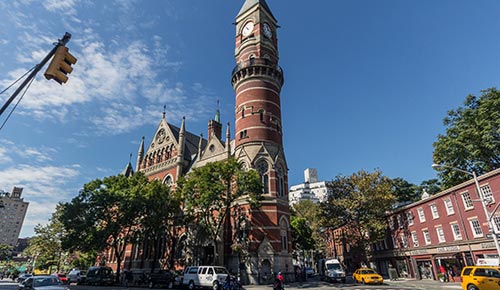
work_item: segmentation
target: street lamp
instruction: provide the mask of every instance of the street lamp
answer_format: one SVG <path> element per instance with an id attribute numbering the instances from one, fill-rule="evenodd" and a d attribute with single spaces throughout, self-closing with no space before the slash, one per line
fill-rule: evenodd
<path id="1" fill-rule="evenodd" d="M 500 204 L 497 204 L 493 211 L 490 213 L 487 208 L 487 202 L 491 202 L 490 198 L 487 200 L 483 197 L 475 171 L 470 172 L 462 169 L 450 166 L 438 164 L 432 164 L 432 168 L 436 169 L 442 168 L 446 168 L 464 173 L 472 176 L 473 177 L 477 194 L 478 195 L 487 219 L 489 228 L 493 233 L 492 235 L 497 252 L 499 264 L 500 264 L 500 246 L 498 242 L 497 232 L 492 222 L 493 215 L 498 208 Z"/>

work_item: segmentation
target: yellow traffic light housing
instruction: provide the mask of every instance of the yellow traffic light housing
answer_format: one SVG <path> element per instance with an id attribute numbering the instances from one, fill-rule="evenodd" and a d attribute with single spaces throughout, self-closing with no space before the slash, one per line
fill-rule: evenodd
<path id="1" fill-rule="evenodd" d="M 55 50 L 54 56 L 45 73 L 44 74 L 45 78 L 49 80 L 53 79 L 60 84 L 67 82 L 68 78 L 67 74 L 71 73 L 73 69 L 71 65 L 76 63 L 77 59 L 69 53 L 69 49 L 64 46 L 60 46 Z"/>

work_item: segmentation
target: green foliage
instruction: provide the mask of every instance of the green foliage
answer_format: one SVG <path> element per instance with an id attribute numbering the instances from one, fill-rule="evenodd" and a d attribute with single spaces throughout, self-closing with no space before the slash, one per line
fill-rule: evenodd
<path id="1" fill-rule="evenodd" d="M 420 192 L 421 192 L 425 189 L 427 193 L 431 194 L 432 195 L 436 194 L 442 191 L 441 184 L 441 182 L 437 179 L 428 179 L 430 180 L 425 180 L 421 182 L 420 188 Z"/>
<path id="2" fill-rule="evenodd" d="M 139 240 L 144 239 L 148 239 L 153 246 L 154 261 L 161 259 L 167 259 L 170 268 L 173 268 L 174 260 L 178 238 L 177 228 L 185 224 L 186 218 L 183 214 L 181 207 L 181 199 L 179 194 L 171 191 L 169 186 L 164 184 L 157 180 L 153 180 L 147 186 L 143 188 L 141 197 L 142 205 L 139 214 L 141 218 L 141 230 L 136 236 Z M 168 246 L 164 247 L 165 242 Z"/>
<path id="3" fill-rule="evenodd" d="M 444 120 L 444 125 L 446 128 L 446 135 L 438 135 L 438 140 L 433 144 L 434 148 L 433 159 L 435 163 L 455 167 L 470 172 L 474 171 L 479 175 L 490 171 L 500 167 L 500 91 L 494 88 L 481 91 L 481 95 L 479 98 L 473 95 L 467 96 L 463 107 L 449 111 L 447 116 Z M 448 188 L 470 179 L 470 175 L 448 168 L 444 168 L 439 174 L 444 187 Z"/>
<path id="4" fill-rule="evenodd" d="M 294 245 L 297 250 L 311 250 L 315 249 L 315 242 L 312 235 L 313 231 L 309 225 L 307 219 L 302 217 L 291 216 L 291 225 L 292 233 L 293 241 L 292 239 Z"/>
<path id="5" fill-rule="evenodd" d="M 242 169 L 241 165 L 233 158 L 224 161 L 209 163 L 205 166 L 196 168 L 185 178 L 181 178 L 177 184 L 177 189 L 185 201 L 185 211 L 202 227 L 207 231 L 214 245 L 214 256 L 217 257 L 217 242 L 220 238 L 222 233 L 221 229 L 225 221 L 229 214 L 229 210 L 235 201 L 241 198 L 250 203 L 252 207 L 256 207 L 260 205 L 262 186 L 259 174 L 253 169 L 246 171 Z"/>
<path id="6" fill-rule="evenodd" d="M 368 254 L 366 251 L 369 244 L 379 241 L 385 237 L 386 223 L 386 212 L 390 210 L 396 199 L 393 192 L 391 179 L 384 177 L 380 171 L 369 173 L 365 171 L 360 171 L 349 176 L 338 176 L 327 185 L 332 189 L 332 194 L 326 202 L 322 203 L 321 207 L 322 225 L 325 227 L 337 228 L 342 226 L 347 227 L 345 233 L 344 237 L 352 247 L 357 248 L 365 258 Z"/>
<path id="7" fill-rule="evenodd" d="M 397 202 L 412 202 L 416 201 L 420 198 L 421 192 L 420 188 L 416 185 L 409 182 L 400 177 L 392 179 L 393 187 L 393 192 L 396 198 Z"/>
<path id="8" fill-rule="evenodd" d="M 308 200 L 304 200 L 295 204 L 290 208 L 291 220 L 292 235 L 294 247 L 300 250 L 312 250 L 318 248 L 322 248 L 323 241 L 323 237 L 320 233 L 321 224 L 319 215 L 320 209 L 320 205 Z"/>
<path id="9" fill-rule="evenodd" d="M 122 175 L 106 177 L 102 180 L 97 179 L 85 184 L 77 197 L 73 198 L 71 202 L 63 204 L 61 218 L 66 234 L 63 238 L 62 244 L 65 249 L 76 250 L 87 252 L 95 251 L 99 252 L 108 248 L 113 248 L 119 265 L 123 257 L 126 245 L 133 241 L 141 227 L 141 220 L 140 215 L 143 203 L 141 197 L 143 187 L 147 187 L 148 181 L 144 174 L 137 173 L 130 177 Z"/>
<path id="10" fill-rule="evenodd" d="M 0 261 L 3 261 L 8 260 L 11 258 L 12 254 L 12 247 L 8 245 L 4 244 L 0 244 Z"/>

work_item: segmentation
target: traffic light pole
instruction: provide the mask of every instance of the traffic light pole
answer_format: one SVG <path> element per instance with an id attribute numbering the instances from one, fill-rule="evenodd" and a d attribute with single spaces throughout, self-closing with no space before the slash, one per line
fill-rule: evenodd
<path id="1" fill-rule="evenodd" d="M 59 46 L 64 46 L 69 41 L 71 37 L 70 33 L 66 32 L 62 39 L 59 40 L 57 44 L 39 64 L 37 64 L 35 68 L 5 103 L 0 110 L 0 117 L 3 113 L 11 103 L 24 88 L 36 75 L 52 57 Z"/>

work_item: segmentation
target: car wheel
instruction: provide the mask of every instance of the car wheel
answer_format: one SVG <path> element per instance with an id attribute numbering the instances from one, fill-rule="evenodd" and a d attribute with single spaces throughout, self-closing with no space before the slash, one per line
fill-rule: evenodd
<path id="1" fill-rule="evenodd" d="M 148 288 L 150 288 L 150 289 L 154 287 L 154 285 L 153 281 L 149 281 L 148 284 Z"/>
<path id="2" fill-rule="evenodd" d="M 192 290 L 196 287 L 195 286 L 193 281 L 190 281 L 188 285 L 188 289 L 191 290 Z"/>
<path id="3" fill-rule="evenodd" d="M 213 284 L 213 290 L 219 290 L 219 285 L 218 281 L 215 281 Z"/>
<path id="4" fill-rule="evenodd" d="M 467 290 L 480 290 L 474 285 L 472 284 L 467 286 Z"/>
<path id="5" fill-rule="evenodd" d="M 174 285 L 173 281 L 169 281 L 167 285 L 168 290 L 169 289 L 173 289 L 173 283 Z"/>

